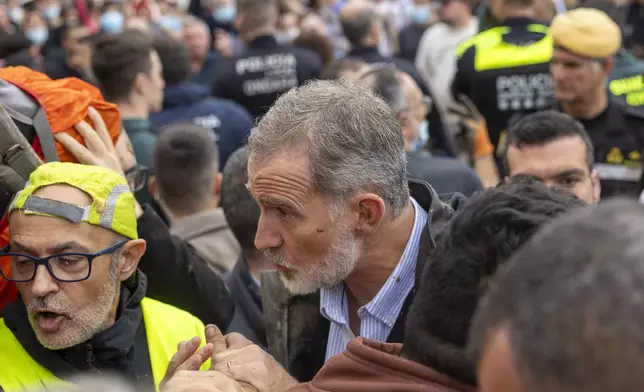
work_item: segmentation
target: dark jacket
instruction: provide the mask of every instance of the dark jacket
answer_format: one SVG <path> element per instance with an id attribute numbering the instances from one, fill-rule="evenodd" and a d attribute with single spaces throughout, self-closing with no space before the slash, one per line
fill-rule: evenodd
<path id="1" fill-rule="evenodd" d="M 253 278 L 249 271 L 247 263 L 243 256 L 240 256 L 234 268 L 226 277 L 226 282 L 231 291 L 232 296 L 235 300 L 235 309 L 233 318 L 228 328 L 227 333 L 234 332 L 240 333 L 263 349 L 267 351 L 267 345 L 263 315 L 262 310 L 262 301 L 259 287 Z"/>
<path id="2" fill-rule="evenodd" d="M 362 338 L 356 338 L 349 343 L 345 351 L 329 360 L 311 382 L 302 384 L 288 390 L 290 392 L 391 392 L 475 392 L 476 388 L 462 383 L 421 364 L 401 357 L 402 344 L 381 342 Z"/>
<path id="3" fill-rule="evenodd" d="M 206 324 L 211 323 L 217 325 L 220 329 L 225 330 L 229 324 L 233 314 L 234 304 L 229 291 L 222 278 L 199 257 L 197 252 L 189 243 L 171 235 L 170 231 L 161 219 L 150 207 L 146 206 L 143 215 L 137 220 L 139 236 L 147 242 L 147 249 L 140 261 L 139 268 L 148 275 L 148 297 L 152 298 L 184 310 L 192 314 Z"/>
<path id="4" fill-rule="evenodd" d="M 354 47 L 347 55 L 347 57 L 352 57 L 373 65 L 378 64 L 393 65 L 397 69 L 406 73 L 412 77 L 420 88 L 425 96 L 430 97 L 434 101 L 433 97 L 429 88 L 425 83 L 417 69 L 415 68 L 414 64 L 404 59 L 395 57 L 385 57 L 381 55 L 376 47 Z M 456 156 L 457 152 L 456 145 L 453 139 L 445 129 L 442 119 L 438 110 L 431 110 L 428 114 L 427 119 L 429 122 L 430 132 L 433 138 L 433 148 L 439 150 L 449 156 Z"/>
<path id="5" fill-rule="evenodd" d="M 239 148 L 246 144 L 248 136 L 253 125 L 253 121 L 249 113 L 241 106 L 231 101 L 210 96 L 210 89 L 191 82 L 187 82 L 166 87 L 164 93 L 163 111 L 150 115 L 150 120 L 155 131 L 160 131 L 162 127 L 172 124 L 183 122 L 190 122 L 201 126 L 214 132 L 220 159 L 220 168 L 223 168 L 229 156 Z"/>
<path id="6" fill-rule="evenodd" d="M 153 168 L 153 154 L 156 144 L 157 136 L 152 131 L 151 125 L 148 119 L 122 119 L 122 124 L 128 135 L 132 144 L 137 163 L 148 168 Z M 137 201 L 142 205 L 148 204 L 155 205 L 154 201 L 148 190 L 147 185 L 135 193 Z"/>
<path id="7" fill-rule="evenodd" d="M 469 197 L 483 188 L 480 180 L 478 176 L 471 168 L 454 158 L 432 156 L 424 150 L 407 153 L 407 167 L 408 177 L 428 182 L 435 189 L 438 194 L 459 193 Z"/>
<path id="8" fill-rule="evenodd" d="M 401 30 L 399 36 L 399 56 L 404 59 L 412 63 L 414 63 L 421 38 L 427 28 L 427 26 L 423 24 L 411 23 Z"/>
<path id="9" fill-rule="evenodd" d="M 290 296 L 284 300 L 287 316 L 286 335 L 286 359 L 279 354 L 282 348 L 271 343 L 281 338 L 271 334 L 280 327 L 266 324 L 267 338 L 272 355 L 275 350 L 277 360 L 285 362 L 285 366 L 291 375 L 301 382 L 310 381 L 322 367 L 324 363 L 330 326 L 330 322 L 320 314 L 320 296 L 319 291 L 311 295 L 303 296 Z M 450 196 L 448 202 L 443 202 L 433 188 L 425 182 L 416 180 L 409 180 L 411 195 L 428 213 L 428 222 L 421 236 L 416 268 L 416 278 L 415 287 L 404 302 L 401 312 L 392 329 L 387 342 L 403 343 L 404 338 L 406 317 L 424 268 L 428 261 L 430 250 L 435 247 L 434 236 L 441 231 L 464 199 L 462 195 L 455 194 Z"/>
<path id="10" fill-rule="evenodd" d="M 30 356 L 60 379 L 66 380 L 83 372 L 97 373 L 113 372 L 147 387 L 154 387 L 145 326 L 140 302 L 145 297 L 147 284 L 145 275 L 139 271 L 132 280 L 121 285 L 121 294 L 117 321 L 112 326 L 97 334 L 85 343 L 66 349 L 56 351 L 48 350 L 40 344 L 29 322 L 25 305 L 20 299 L 5 309 L 4 316 L 6 324 Z"/>
<path id="11" fill-rule="evenodd" d="M 192 77 L 191 82 L 195 83 L 200 85 L 208 90 L 210 90 L 214 81 L 215 72 L 218 65 L 222 58 L 219 54 L 211 52 L 207 56 L 200 72 Z"/>
<path id="12" fill-rule="evenodd" d="M 609 89 L 611 93 L 616 99 L 625 104 L 632 107 L 644 107 L 644 61 L 638 59 L 623 49 L 615 57 L 615 66 L 609 78 Z"/>
<path id="13" fill-rule="evenodd" d="M 308 80 L 314 79 L 321 73 L 323 65 L 318 55 L 308 49 L 300 48 L 290 45 L 279 45 L 273 36 L 260 36 L 249 42 L 244 53 L 227 60 L 220 62 L 212 89 L 212 95 L 223 98 L 233 100 L 248 110 L 255 119 L 263 115 L 272 105 L 280 95 Z"/>

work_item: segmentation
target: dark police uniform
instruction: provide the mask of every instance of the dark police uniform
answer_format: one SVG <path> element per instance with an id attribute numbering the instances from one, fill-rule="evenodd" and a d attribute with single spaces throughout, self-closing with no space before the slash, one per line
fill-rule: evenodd
<path id="1" fill-rule="evenodd" d="M 213 95 L 219 97 L 233 100 L 248 110 L 255 119 L 262 116 L 278 98 L 282 94 L 308 80 L 316 78 L 322 70 L 323 66 L 319 56 L 308 49 L 279 45 L 273 36 L 261 36 L 248 43 L 246 52 L 221 63 L 218 68 L 213 87 Z"/>
<path id="2" fill-rule="evenodd" d="M 629 106 L 636 107 L 644 107 L 644 61 L 639 60 L 626 51 L 622 50 L 615 57 L 615 67 L 609 79 L 609 89 L 612 95 L 620 101 Z"/>
<path id="3" fill-rule="evenodd" d="M 495 147 L 499 145 L 499 140 L 511 117 L 517 113 L 527 114 L 547 108 L 553 103 L 552 79 L 549 70 L 549 63 L 552 57 L 553 45 L 548 26 L 527 18 L 512 18 L 507 20 L 500 26 L 489 29 L 462 43 L 457 50 L 457 71 L 452 86 L 452 94 L 456 97 L 463 94 L 470 98 L 486 120 L 491 141 Z M 500 171 L 504 165 L 499 165 Z"/>
<path id="4" fill-rule="evenodd" d="M 601 181 L 602 199 L 613 196 L 621 196 L 637 198 L 642 190 L 642 179 L 643 175 L 642 158 L 644 151 L 644 109 L 629 107 L 615 100 L 611 100 L 606 110 L 595 118 L 589 120 L 577 119 L 584 125 L 594 145 L 595 168 L 599 174 Z"/>

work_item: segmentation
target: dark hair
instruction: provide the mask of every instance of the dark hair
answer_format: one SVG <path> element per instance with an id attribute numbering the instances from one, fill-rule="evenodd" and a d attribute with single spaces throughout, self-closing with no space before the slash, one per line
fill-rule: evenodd
<path id="1" fill-rule="evenodd" d="M 395 113 L 397 113 L 408 109 L 408 104 L 403 83 L 398 70 L 394 68 L 373 68 L 360 77 L 364 81 L 386 102 Z"/>
<path id="2" fill-rule="evenodd" d="M 508 173 L 509 169 L 507 158 L 507 146 L 513 146 L 520 149 L 524 146 L 542 146 L 562 138 L 577 136 L 581 138 L 586 146 L 586 158 L 589 168 L 592 169 L 594 162 L 594 148 L 589 136 L 582 124 L 571 116 L 567 114 L 551 110 L 533 113 L 522 118 L 509 127 L 507 137 L 504 155 L 504 164 Z"/>
<path id="3" fill-rule="evenodd" d="M 364 67 L 369 65 L 363 61 L 359 59 L 348 57 L 337 59 L 332 61 L 325 67 L 320 76 L 319 79 L 324 80 L 336 80 L 340 79 L 343 73 L 347 71 L 357 71 Z"/>
<path id="4" fill-rule="evenodd" d="M 92 67 L 96 78 L 107 100 L 115 102 L 127 100 L 132 90 L 137 74 L 150 74 L 152 65 L 151 60 L 151 54 L 153 50 L 152 39 L 145 34 L 135 30 L 128 30 L 118 35 L 107 34 L 98 38 L 95 43 L 92 56 Z"/>
<path id="5" fill-rule="evenodd" d="M 361 45 L 365 38 L 368 36 L 373 25 L 378 19 L 378 15 L 374 8 L 365 8 L 356 15 L 348 18 L 346 16 L 341 18 L 341 24 L 343 33 L 346 38 L 352 45 L 357 46 Z"/>
<path id="6" fill-rule="evenodd" d="M 239 30 L 245 31 L 259 27 L 269 25 L 272 27 L 276 27 L 279 16 L 279 8 L 277 0 L 237 0 L 237 8 L 238 14 L 243 14 L 243 23 Z"/>
<path id="7" fill-rule="evenodd" d="M 208 199 L 212 197 L 215 175 L 218 170 L 219 155 L 213 135 L 211 131 L 194 124 L 174 124 L 163 129 L 157 141 L 153 156 L 154 170 L 160 196 L 164 202 L 173 213 L 191 214 L 197 212 Z"/>
<path id="8" fill-rule="evenodd" d="M 479 359 L 486 338 L 502 328 L 509 341 L 509 350 L 521 381 L 535 390 L 554 392 L 574 391 L 595 392 L 605 391 L 640 392 L 644 383 L 644 336 L 642 332 L 644 309 L 644 265 L 641 258 L 644 253 L 644 207 L 630 201 L 615 200 L 583 209 L 546 225 L 510 261 L 497 276 L 481 303 L 473 324 L 470 345 L 475 358 Z"/>
<path id="9" fill-rule="evenodd" d="M 223 173 L 220 204 L 225 215 L 227 223 L 244 251 L 249 252 L 255 251 L 254 241 L 261 210 L 247 188 L 248 176 L 247 172 L 248 158 L 248 147 L 244 146 L 233 153 L 228 159 L 225 167 Z"/>
<path id="10" fill-rule="evenodd" d="M 334 58 L 334 52 L 333 45 L 329 38 L 323 36 L 312 31 L 304 31 L 293 42 L 296 46 L 309 49 L 317 54 L 318 54 L 324 65 L 329 64 Z"/>
<path id="11" fill-rule="evenodd" d="M 13 34 L 4 34 L 0 36 L 0 58 L 3 59 L 9 56 L 28 50 L 33 45 L 31 41 L 21 32 L 17 32 Z"/>
<path id="12" fill-rule="evenodd" d="M 520 183 L 510 182 L 477 194 L 454 216 L 437 239 L 437 246 L 430 256 L 431 260 L 424 271 L 406 322 L 406 332 L 403 356 L 458 379 L 475 384 L 474 368 L 468 357 L 466 349 L 469 327 L 479 299 L 485 289 L 486 283 L 496 270 L 546 222 L 575 208 L 585 204 L 569 193 L 549 188 L 540 182 L 523 179 Z"/>
<path id="13" fill-rule="evenodd" d="M 154 48 L 159 56 L 163 69 L 163 77 L 166 85 L 170 86 L 181 83 L 189 79 L 191 75 L 190 60 L 190 56 L 188 48 L 181 42 L 164 34 L 156 38 L 154 42 Z"/>

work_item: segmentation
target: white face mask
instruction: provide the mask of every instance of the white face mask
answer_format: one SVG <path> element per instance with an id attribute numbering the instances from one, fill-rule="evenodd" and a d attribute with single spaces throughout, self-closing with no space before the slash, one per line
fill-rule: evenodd
<path id="1" fill-rule="evenodd" d="M 21 24 L 24 17 L 24 11 L 21 7 L 16 7 L 9 10 L 8 15 L 10 19 L 13 23 L 18 25 Z"/>
<path id="2" fill-rule="evenodd" d="M 429 139 L 429 124 L 427 120 L 425 120 L 418 126 L 418 136 L 417 140 L 413 142 L 412 151 L 416 151 L 422 149 L 428 143 Z"/>
<path id="3" fill-rule="evenodd" d="M 299 28 L 295 27 L 294 27 L 285 31 L 281 31 L 276 33 L 275 37 L 279 44 L 287 44 L 292 42 L 298 37 L 300 33 Z"/>

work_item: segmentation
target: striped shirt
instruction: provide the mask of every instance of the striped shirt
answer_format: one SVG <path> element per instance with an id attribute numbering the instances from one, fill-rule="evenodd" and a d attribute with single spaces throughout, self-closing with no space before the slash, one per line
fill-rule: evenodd
<path id="1" fill-rule="evenodd" d="M 413 198 L 411 198 L 415 213 L 413 229 L 400 261 L 386 282 L 375 297 L 368 303 L 359 309 L 358 314 L 360 318 L 360 336 L 380 341 L 386 341 L 398 317 L 404 303 L 414 286 L 415 271 L 421 235 L 427 221 L 427 214 Z M 350 328 L 348 306 L 344 282 L 330 288 L 321 290 L 320 310 L 322 315 L 331 322 L 325 361 L 345 350 L 348 342 L 355 337 Z"/>

